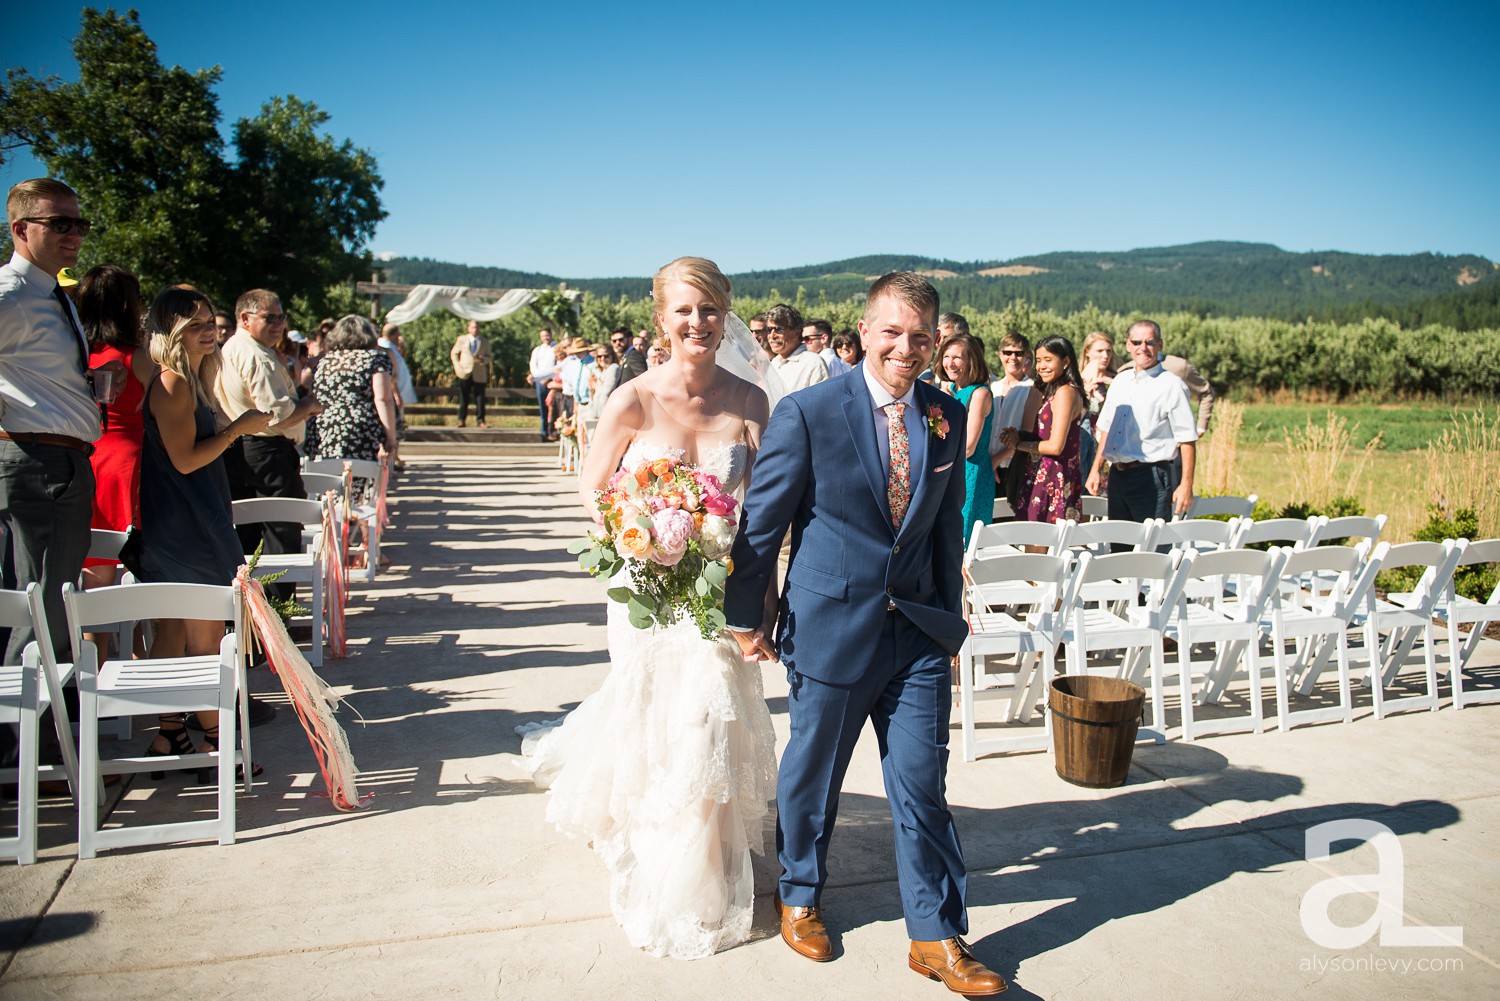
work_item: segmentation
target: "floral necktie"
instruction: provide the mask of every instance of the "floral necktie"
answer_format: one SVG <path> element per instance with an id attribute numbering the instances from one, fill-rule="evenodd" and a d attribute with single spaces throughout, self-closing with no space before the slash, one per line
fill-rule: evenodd
<path id="1" fill-rule="evenodd" d="M 887 490 L 888 501 L 894 528 L 899 532 L 908 507 L 911 495 L 909 438 L 904 422 L 904 415 L 907 405 L 900 401 L 895 401 L 883 407 L 888 419 L 890 457 Z"/>

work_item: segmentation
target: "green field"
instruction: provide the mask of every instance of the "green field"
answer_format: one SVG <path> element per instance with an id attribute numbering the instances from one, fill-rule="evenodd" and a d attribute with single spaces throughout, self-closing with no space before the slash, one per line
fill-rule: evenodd
<path id="1" fill-rule="evenodd" d="M 1284 442 L 1289 429 L 1303 429 L 1309 420 L 1318 425 L 1324 424 L 1331 410 L 1347 420 L 1354 446 L 1363 447 L 1377 434 L 1382 434 L 1381 450 L 1392 452 L 1402 452 L 1423 449 L 1451 426 L 1455 413 L 1473 413 L 1485 408 L 1493 419 L 1500 411 L 1492 404 L 1486 407 L 1432 403 L 1357 404 L 1284 402 L 1260 402 L 1246 404 L 1244 421 L 1240 434 L 1241 448 Z"/>

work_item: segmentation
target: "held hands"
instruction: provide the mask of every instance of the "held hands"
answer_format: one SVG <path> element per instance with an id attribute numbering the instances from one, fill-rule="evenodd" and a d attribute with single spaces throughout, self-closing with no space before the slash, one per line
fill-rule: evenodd
<path id="1" fill-rule="evenodd" d="M 1015 427 L 1008 427 L 1001 430 L 1000 439 L 1002 446 L 1006 449 L 1015 449 L 1019 441 L 1019 430 Z"/>
<path id="2" fill-rule="evenodd" d="M 730 634 L 736 641 L 739 646 L 744 660 L 748 662 L 775 661 L 778 657 L 773 645 L 768 641 L 763 630 L 758 629 L 752 632 L 729 630 Z"/>

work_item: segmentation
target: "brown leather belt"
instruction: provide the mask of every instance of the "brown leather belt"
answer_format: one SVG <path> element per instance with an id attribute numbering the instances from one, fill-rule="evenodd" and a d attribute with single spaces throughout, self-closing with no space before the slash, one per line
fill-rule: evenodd
<path id="1" fill-rule="evenodd" d="M 16 432 L 0 431 L 0 440 L 7 440 L 22 444 L 36 444 L 57 446 L 80 452 L 90 457 L 95 451 L 95 446 L 80 439 L 65 435 L 48 433 Z"/>
<path id="2" fill-rule="evenodd" d="M 1129 470 L 1134 468 L 1168 466 L 1172 464 L 1172 460 L 1164 460 L 1155 462 L 1133 461 L 1124 461 L 1112 463 L 1110 468 L 1117 470 Z"/>

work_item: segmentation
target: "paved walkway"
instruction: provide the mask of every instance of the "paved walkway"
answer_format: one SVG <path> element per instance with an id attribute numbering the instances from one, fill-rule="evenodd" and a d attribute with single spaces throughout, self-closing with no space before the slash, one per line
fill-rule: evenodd
<path id="1" fill-rule="evenodd" d="M 343 717 L 372 802 L 363 813 L 339 815 L 321 798 L 308 747 L 290 711 L 253 733 L 268 782 L 240 805 L 240 843 L 117 851 L 78 863 L 66 800 L 44 807 L 44 860 L 30 867 L 0 864 L 0 998 L 534 999 L 584 994 L 649 998 L 947 998 L 947 991 L 907 971 L 888 820 L 872 740 L 857 749 L 829 862 L 833 878 L 823 901 L 842 954 L 826 966 L 802 961 L 777 940 L 768 896 L 762 896 L 753 942 L 694 964 L 652 959 L 628 948 L 608 914 L 605 873 L 589 849 L 543 826 L 544 797 L 514 777 L 515 725 L 567 710 L 599 684 L 605 671 L 602 588 L 573 567 L 564 545 L 581 530 L 570 479 L 535 461 L 416 459 L 399 488 L 389 576 L 356 588 L 350 611 L 351 657 L 322 671 L 364 718 Z M 1500 707 L 1404 715 L 1274 733 L 1140 748 L 1127 786 L 1097 793 L 1061 783 L 1041 753 L 951 763 L 950 791 L 970 868 L 970 939 L 981 958 L 1016 981 L 1007 997 L 1062 999 L 1277 997 L 1299 989 L 1321 999 L 1500 997 L 1500 858 L 1494 833 L 1500 826 Z M 1389 900 L 1407 926 L 1461 926 L 1463 946 L 1417 947 L 1367 942 L 1332 950 L 1310 940 L 1298 916 L 1306 894 L 1330 878 L 1377 871 L 1373 845 L 1346 841 L 1329 861 L 1304 860 L 1305 829 L 1339 818 L 1370 818 L 1398 833 L 1405 892 Z M 212 792 L 138 777 L 113 809 L 118 821 L 212 809 Z M 1375 896 L 1352 892 L 1332 901 L 1333 919 L 1351 927 L 1372 916 Z M 780 738 L 786 738 L 785 680 L 767 667 L 765 683 Z M 270 675 L 255 671 L 251 687 L 284 706 Z M 769 892 L 775 861 L 757 860 L 757 885 Z"/>

